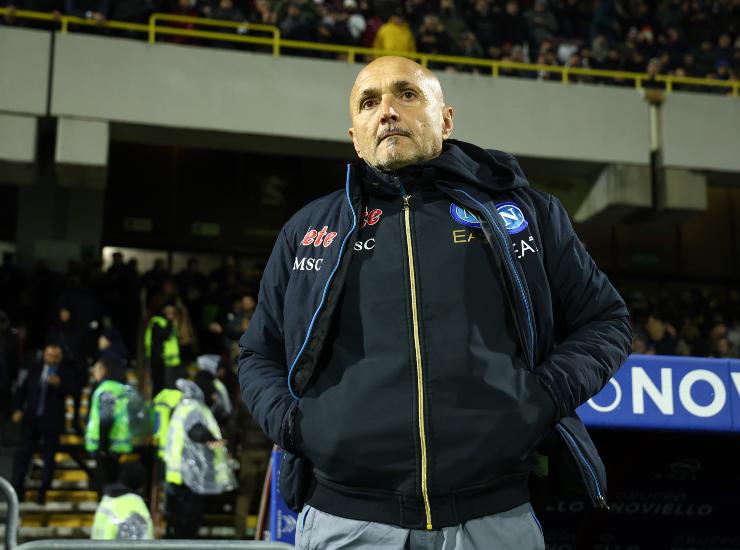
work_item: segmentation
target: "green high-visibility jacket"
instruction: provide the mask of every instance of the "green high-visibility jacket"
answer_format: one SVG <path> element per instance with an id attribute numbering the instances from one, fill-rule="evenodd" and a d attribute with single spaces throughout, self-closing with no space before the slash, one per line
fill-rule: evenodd
<path id="1" fill-rule="evenodd" d="M 164 450 L 168 432 L 171 415 L 182 399 L 182 391 L 175 389 L 165 388 L 158 393 L 153 400 L 153 428 L 152 430 L 154 442 L 158 448 L 158 454 L 160 458 L 164 459 Z"/>
<path id="2" fill-rule="evenodd" d="M 153 523 L 148 508 L 141 497 L 133 493 L 128 493 L 118 497 L 104 496 L 95 513 L 91 535 L 91 539 L 102 540 L 150 540 L 154 538 Z"/>
<path id="3" fill-rule="evenodd" d="M 171 324 L 171 330 L 166 339 L 164 340 L 161 352 L 162 360 L 165 367 L 175 367 L 181 365 L 179 344 L 177 337 L 177 333 L 174 324 Z M 160 316 L 153 316 L 150 320 L 147 326 L 144 337 L 145 355 L 150 362 L 152 358 L 152 332 L 155 325 L 162 329 L 166 329 L 168 325 L 168 320 Z"/>
<path id="4" fill-rule="evenodd" d="M 221 431 L 215 418 L 209 408 L 204 404 L 195 399 L 183 399 L 172 415 L 168 432 L 164 458 L 166 469 L 165 479 L 169 483 L 180 485 L 185 484 L 196 493 L 202 493 L 202 487 L 193 487 L 188 483 L 190 474 L 195 472 L 187 472 L 183 469 L 188 467 L 192 469 L 193 465 L 183 465 L 183 454 L 198 455 L 202 460 L 207 456 L 211 457 L 212 462 L 199 465 L 215 475 L 214 485 L 228 485 L 227 449 L 223 446 L 212 449 L 208 455 L 202 450 L 205 445 L 194 442 L 187 435 L 188 428 L 199 422 L 203 423 L 216 439 L 222 439 Z M 196 472 L 205 479 L 210 477 L 203 472 Z M 218 477 L 224 475 L 224 480 Z M 195 418 L 188 418 L 193 414 Z"/>
<path id="5" fill-rule="evenodd" d="M 121 454 L 131 452 L 133 448 L 130 429 L 128 409 L 127 386 L 119 382 L 111 380 L 104 380 L 95 391 L 92 396 L 85 436 L 85 449 L 89 452 L 99 451 L 100 441 L 101 417 L 112 417 L 113 421 L 108 437 L 110 451 Z"/>

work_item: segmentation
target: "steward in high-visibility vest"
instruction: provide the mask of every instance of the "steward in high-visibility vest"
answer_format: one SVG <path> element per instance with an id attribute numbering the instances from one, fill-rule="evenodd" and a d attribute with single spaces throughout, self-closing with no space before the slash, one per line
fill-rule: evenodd
<path id="1" fill-rule="evenodd" d="M 165 448 L 166 482 L 178 485 L 185 485 L 194 492 L 200 494 L 215 494 L 224 492 L 235 485 L 235 480 L 227 462 L 228 457 L 219 426 L 212 412 L 205 403 L 205 396 L 200 387 L 190 380 L 179 379 L 176 387 L 183 392 L 183 399 L 171 416 Z"/>
<path id="2" fill-rule="evenodd" d="M 133 540 L 154 539 L 153 523 L 148 508 L 143 499 L 136 493 L 144 487 L 146 474 L 143 466 L 137 462 L 129 462 L 122 465 L 118 483 L 106 487 L 105 494 L 96 511 L 92 527 L 91 538 L 99 540 Z"/>
<path id="3" fill-rule="evenodd" d="M 167 537 L 180 538 L 194 538 L 203 518 L 203 495 L 223 493 L 232 489 L 237 485 L 229 466 L 227 453 L 217 421 L 205 403 L 205 396 L 202 389 L 190 380 L 178 379 L 175 386 L 183 393 L 183 398 L 171 417 L 165 447 L 165 479 L 167 483 Z"/>
<path id="4" fill-rule="evenodd" d="M 131 390 L 126 384 L 126 371 L 117 359 L 110 357 L 106 357 L 98 361 L 93 368 L 93 377 L 98 384 L 90 400 L 90 407 L 85 434 L 85 451 L 92 453 L 102 450 L 120 454 L 130 453 L 133 448 L 131 441 L 131 432 L 129 428 L 128 401 L 127 392 Z"/>
<path id="5" fill-rule="evenodd" d="M 152 379 L 152 392 L 155 396 L 163 387 L 173 388 L 176 380 L 186 375 L 185 370 L 182 364 L 176 327 L 174 322 L 177 311 L 175 305 L 170 302 L 163 306 L 161 314 L 152 316 L 147 325 L 144 337 L 144 346 L 145 356 L 150 366 Z"/>
<path id="6" fill-rule="evenodd" d="M 165 388 L 157 394 L 153 400 L 153 427 L 152 432 L 154 442 L 158 449 L 158 455 L 160 459 L 164 459 L 164 453 L 171 415 L 182 399 L 183 394 L 180 390 Z"/>
<path id="7" fill-rule="evenodd" d="M 126 385 L 126 371 L 118 360 L 112 357 L 102 357 L 93 366 L 93 376 L 98 385 L 91 396 L 88 421 L 85 433 L 85 448 L 87 452 L 95 454 L 97 465 L 95 472 L 96 490 L 100 496 L 105 485 L 116 481 L 120 456 L 133 450 L 128 403 L 131 388 Z"/>
<path id="8" fill-rule="evenodd" d="M 102 449 L 119 454 L 129 453 L 133 450 L 129 426 L 127 394 L 127 386 L 119 381 L 109 379 L 105 379 L 98 386 L 92 396 L 87 427 L 85 434 L 85 449 L 89 452 L 96 452 Z"/>

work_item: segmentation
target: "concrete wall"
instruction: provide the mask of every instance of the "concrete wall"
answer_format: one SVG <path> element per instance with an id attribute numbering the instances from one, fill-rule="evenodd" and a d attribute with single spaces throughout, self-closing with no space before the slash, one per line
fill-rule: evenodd
<path id="1" fill-rule="evenodd" d="M 42 115 L 46 113 L 49 81 L 49 73 L 51 34 L 47 32 L 0 27 L 0 110 L 20 114 Z"/>
<path id="2" fill-rule="evenodd" d="M 685 168 L 740 172 L 740 99 L 729 96 L 722 96 L 676 92 L 669 95 L 663 107 L 663 158 L 666 166 Z"/>

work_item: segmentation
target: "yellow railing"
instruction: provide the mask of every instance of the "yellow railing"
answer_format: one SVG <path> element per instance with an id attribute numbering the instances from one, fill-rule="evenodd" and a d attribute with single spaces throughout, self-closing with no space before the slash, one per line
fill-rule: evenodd
<path id="1" fill-rule="evenodd" d="M 272 45 L 274 56 L 279 56 L 281 41 L 279 28 L 272 25 L 258 24 L 220 20 L 170 14 L 156 13 L 149 18 L 148 39 L 150 44 L 156 43 L 156 33 L 161 34 L 237 42 Z M 240 34 L 223 33 L 178 27 L 157 27 L 157 21 L 180 23 L 234 29 Z M 272 33 L 272 39 L 260 37 L 245 36 L 241 34 L 254 30 Z"/>
<path id="2" fill-rule="evenodd" d="M 389 51 L 360 47 L 319 43 L 282 39 L 278 26 L 236 22 L 160 13 L 152 14 L 148 24 L 131 23 L 107 20 L 102 22 L 65 15 L 56 17 L 49 13 L 20 10 L 13 10 L 12 16 L 19 19 L 39 20 L 59 23 L 61 32 L 66 33 L 71 25 L 106 28 L 147 34 L 150 45 L 156 43 L 157 35 L 163 35 L 270 46 L 274 56 L 279 56 L 282 49 L 287 48 L 331 53 L 346 57 L 348 63 L 355 63 L 360 56 L 372 58 L 384 55 L 400 55 L 416 60 L 426 67 L 431 63 L 462 66 L 483 69 L 495 78 L 509 71 L 551 74 L 565 84 L 572 82 L 572 77 L 598 78 L 631 83 L 638 89 L 642 88 L 645 81 L 650 81 L 650 76 L 644 73 L 543 65 L 445 55 Z M 740 80 L 726 81 L 713 79 L 660 75 L 653 80 L 664 83 L 665 92 L 672 92 L 675 85 L 683 85 L 729 89 L 734 97 L 740 96 Z M 237 32 L 222 32 L 168 25 L 174 23 L 229 29 Z M 272 37 L 245 35 L 252 31 L 268 32 Z M 0 8 L 0 17 L 12 12 L 7 8 Z"/>

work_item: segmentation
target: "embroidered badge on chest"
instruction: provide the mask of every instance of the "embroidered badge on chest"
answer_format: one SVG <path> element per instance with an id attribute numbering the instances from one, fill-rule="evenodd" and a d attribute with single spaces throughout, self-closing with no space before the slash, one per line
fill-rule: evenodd
<path id="1" fill-rule="evenodd" d="M 481 228 L 480 222 L 476 216 L 466 209 L 454 203 L 451 203 L 450 208 L 450 214 L 455 221 L 467 227 L 479 229 Z"/>
<path id="2" fill-rule="evenodd" d="M 496 208 L 498 213 L 504 222 L 507 232 L 512 235 L 522 231 L 528 227 L 528 223 L 521 210 L 515 203 L 510 202 L 506 202 L 497 205 Z"/>

